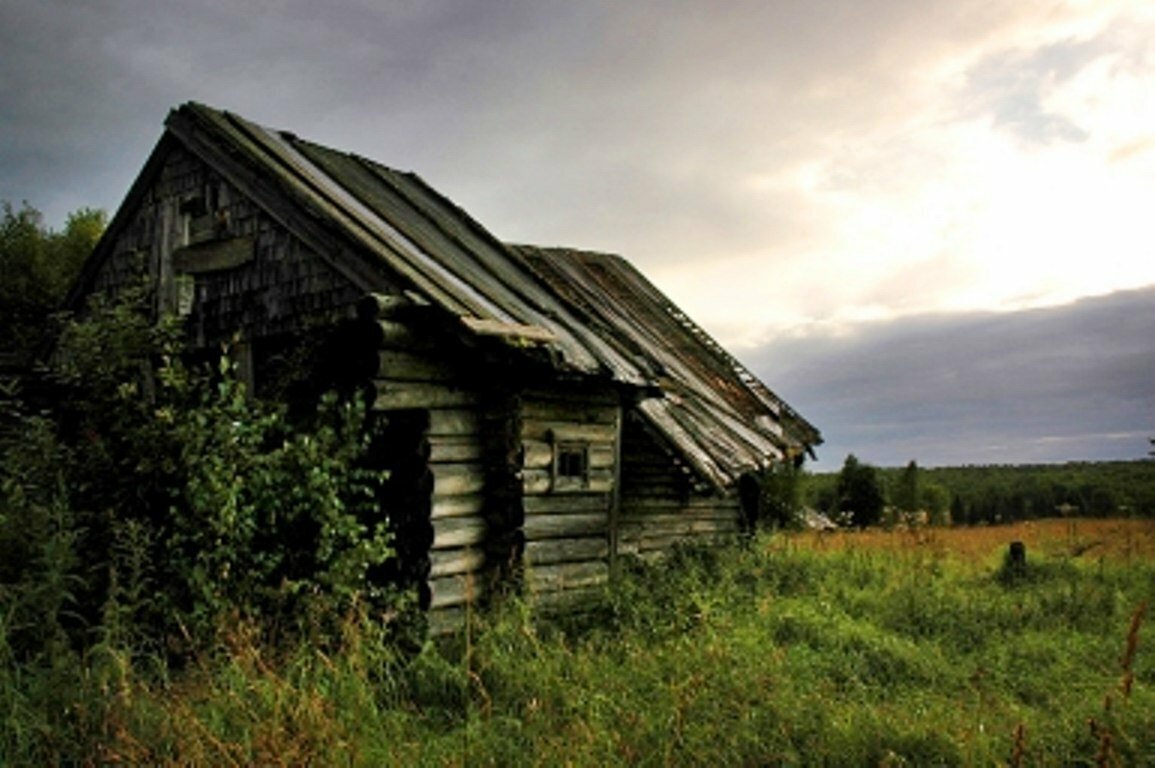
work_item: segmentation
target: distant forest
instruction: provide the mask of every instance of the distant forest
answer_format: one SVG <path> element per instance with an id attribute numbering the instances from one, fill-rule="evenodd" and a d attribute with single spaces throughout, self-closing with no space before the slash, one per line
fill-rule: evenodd
<path id="1" fill-rule="evenodd" d="M 1079 462 L 1043 465 L 1005 465 L 920 468 L 913 462 L 904 468 L 874 468 L 882 492 L 891 510 L 919 509 L 928 513 L 932 521 L 959 524 L 987 524 L 1059 516 L 1098 517 L 1155 517 L 1155 459 L 1106 462 Z M 808 506 L 826 513 L 846 508 L 838 493 L 841 472 L 812 474 L 805 479 L 802 502 Z"/>

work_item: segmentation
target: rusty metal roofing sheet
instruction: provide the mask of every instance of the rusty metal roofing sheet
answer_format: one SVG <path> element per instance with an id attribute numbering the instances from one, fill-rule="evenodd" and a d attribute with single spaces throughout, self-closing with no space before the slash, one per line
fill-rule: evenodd
<path id="1" fill-rule="evenodd" d="M 820 434 L 740 364 L 624 259 L 611 255 L 569 249 L 514 246 L 514 250 L 580 313 L 584 321 L 624 354 L 657 376 L 663 395 L 642 400 L 638 410 L 678 450 L 702 477 L 719 487 L 727 487 L 744 471 L 764 466 L 768 459 L 799 452 L 821 442 Z"/>

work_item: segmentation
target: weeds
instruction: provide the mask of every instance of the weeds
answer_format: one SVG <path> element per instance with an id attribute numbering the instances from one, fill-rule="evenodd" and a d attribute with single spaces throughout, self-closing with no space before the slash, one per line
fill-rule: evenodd
<path id="1" fill-rule="evenodd" d="M 101 651 L 71 658 L 58 669 L 18 663 L 0 646 L 0 704 L 6 727 L 0 761 L 14 765 L 74 763 L 432 765 L 495 764 L 651 765 L 750 764 L 1144 764 L 1155 756 L 1155 663 L 1146 652 L 1143 602 L 1150 599 L 1155 572 L 1150 565 L 1034 558 L 1040 576 L 1007 587 L 983 558 L 971 563 L 954 560 L 945 531 L 932 552 L 915 550 L 896 532 L 896 550 L 808 546 L 803 539 L 757 539 L 754 546 L 711 553 L 681 552 L 663 564 L 633 567 L 586 619 L 541 624 L 517 601 L 476 619 L 468 642 L 428 643 L 412 656 L 395 652 L 379 626 L 350 614 L 326 648 L 307 642 L 276 648 L 251 627 L 233 623 L 220 634 L 221 651 L 198 657 L 183 672 L 164 675 L 155 661 L 119 652 L 111 634 Z"/>

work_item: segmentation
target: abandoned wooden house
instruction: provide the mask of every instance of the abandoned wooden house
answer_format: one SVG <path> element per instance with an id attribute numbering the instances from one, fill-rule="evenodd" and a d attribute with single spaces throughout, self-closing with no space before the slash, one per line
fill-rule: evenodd
<path id="1" fill-rule="evenodd" d="M 394 525 L 400 566 L 440 625 L 451 627 L 464 607 L 513 565 L 538 605 L 565 605 L 605 583 L 620 556 L 657 554 L 680 542 L 717 542 L 738 533 L 756 494 L 741 493 L 742 479 L 774 462 L 796 460 L 821 441 L 820 435 L 620 257 L 572 250 L 506 245 L 417 177 L 250 122 L 236 115 L 189 102 L 169 114 L 166 129 L 85 268 L 70 301 L 148 281 L 155 292 L 158 312 L 184 316 L 193 348 L 216 349 L 231 339 L 245 381 L 259 394 L 302 399 L 330 386 L 370 390 L 390 447 L 380 462 L 390 473 L 387 513 Z"/>

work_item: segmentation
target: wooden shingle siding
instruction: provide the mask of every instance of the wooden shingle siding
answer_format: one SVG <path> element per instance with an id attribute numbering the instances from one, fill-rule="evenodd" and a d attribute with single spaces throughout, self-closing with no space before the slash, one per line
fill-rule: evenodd
<path id="1" fill-rule="evenodd" d="M 94 292 L 113 294 L 141 285 L 146 278 L 156 289 L 160 310 L 175 310 L 174 279 L 181 273 L 192 276 L 195 296 L 189 321 L 194 343 L 213 348 L 239 334 L 251 341 L 294 333 L 337 319 L 350 317 L 363 293 L 197 157 L 178 146 L 169 153 L 131 220 L 121 228 L 93 279 Z M 188 210 L 190 201 L 201 201 L 222 223 L 218 239 L 195 233 L 191 222 L 198 217 Z M 212 247 L 217 242 L 232 248 L 227 254 Z"/>

